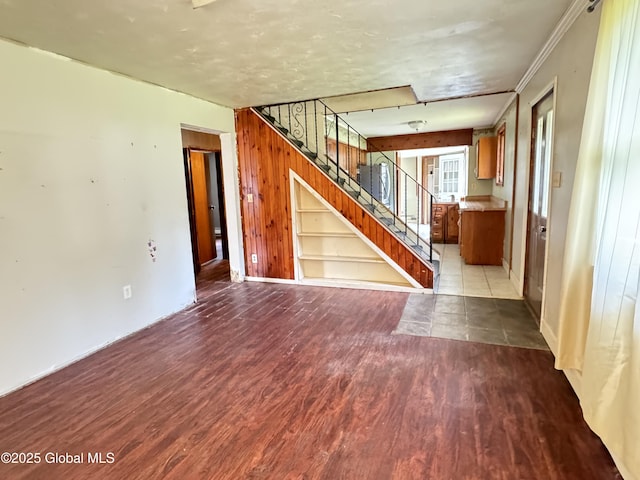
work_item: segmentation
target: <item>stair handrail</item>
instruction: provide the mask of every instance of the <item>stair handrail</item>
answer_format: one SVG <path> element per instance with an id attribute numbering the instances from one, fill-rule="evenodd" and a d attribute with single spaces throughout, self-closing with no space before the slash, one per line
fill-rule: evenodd
<path id="1" fill-rule="evenodd" d="M 411 180 L 419 186 L 426 193 L 435 198 L 435 195 L 432 193 L 419 182 L 404 170 L 393 160 L 387 156 L 384 152 L 373 146 L 375 152 L 383 156 L 393 165 L 396 170 L 401 172 L 405 174 L 407 178 Z M 322 105 L 336 118 L 341 120 L 345 124 L 355 133 L 360 137 L 366 140 L 368 138 L 359 132 L 353 127 L 341 116 L 333 110 L 320 99 L 317 99 L 313 100 L 318 102 Z M 368 149 L 370 145 L 367 141 L 367 152 L 371 153 L 373 151 Z M 338 122 L 335 123 L 338 125 Z"/>
<path id="2" fill-rule="evenodd" d="M 395 171 L 394 175 L 405 175 L 405 191 L 404 195 L 405 205 L 405 219 L 378 200 L 375 196 L 360 184 L 358 179 L 353 177 L 349 171 L 344 169 L 340 164 L 339 151 L 339 135 L 338 130 L 340 122 L 347 126 L 348 144 L 349 146 L 349 132 L 353 131 L 358 138 L 358 147 L 360 151 L 360 138 L 366 141 L 366 137 L 361 134 L 320 99 L 313 99 L 294 102 L 266 105 L 255 108 L 261 115 L 267 108 L 272 114 L 272 109 L 278 108 L 278 124 L 286 128 L 282 120 L 282 107 L 286 107 L 288 116 L 289 128 L 294 137 L 299 138 L 292 130 L 291 117 L 300 122 L 292 111 L 292 106 L 303 105 L 305 120 L 305 125 L 300 125 L 303 129 L 306 141 L 301 143 L 311 152 L 308 140 L 307 109 L 307 102 L 313 102 L 316 149 L 317 156 L 320 152 L 318 143 L 319 139 L 318 134 L 317 103 L 324 109 L 324 118 L 333 117 L 336 128 L 336 160 L 331 159 L 328 154 L 328 135 L 325 131 L 325 153 L 327 157 L 337 168 L 337 177 L 342 171 L 349 180 L 353 180 L 361 190 L 367 192 L 371 199 L 371 204 L 375 200 L 379 207 L 383 207 L 387 212 L 401 223 L 405 229 L 405 235 L 408 229 L 415 234 L 418 244 L 422 242 L 429 247 L 429 260 L 432 261 L 433 255 L 432 239 L 427 242 L 419 234 L 420 218 L 420 205 L 422 201 L 418 200 L 416 221 L 417 225 L 417 232 L 408 226 L 407 215 L 407 186 L 410 179 L 418 188 L 419 200 L 426 193 L 429 199 L 429 212 L 432 211 L 435 196 L 425 187 L 387 155 L 375 146 L 370 151 L 368 141 L 366 153 L 382 155 L 393 167 Z M 373 165 L 373 155 L 371 159 Z"/>

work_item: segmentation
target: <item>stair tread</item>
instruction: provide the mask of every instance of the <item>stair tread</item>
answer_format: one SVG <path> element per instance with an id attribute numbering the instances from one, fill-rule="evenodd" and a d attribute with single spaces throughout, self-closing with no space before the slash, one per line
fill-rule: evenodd
<path id="1" fill-rule="evenodd" d="M 342 256 L 319 255 L 303 255 L 299 256 L 299 260 L 322 261 L 349 262 L 356 263 L 369 263 L 384 264 L 387 262 L 383 259 L 372 257 Z"/>

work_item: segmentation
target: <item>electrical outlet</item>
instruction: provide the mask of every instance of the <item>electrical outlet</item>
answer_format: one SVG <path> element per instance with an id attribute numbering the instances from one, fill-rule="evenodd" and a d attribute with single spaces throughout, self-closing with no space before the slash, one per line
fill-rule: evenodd
<path id="1" fill-rule="evenodd" d="M 123 298 L 126 299 L 130 299 L 132 296 L 132 289 L 131 285 L 125 285 L 123 288 Z"/>
<path id="2" fill-rule="evenodd" d="M 253 264 L 257 264 L 258 262 L 257 253 L 256 255 L 255 253 L 251 255 L 251 261 Z"/>
<path id="3" fill-rule="evenodd" d="M 247 193 L 247 202 L 249 203 L 253 203 L 253 194 L 249 193 L 248 195 Z"/>

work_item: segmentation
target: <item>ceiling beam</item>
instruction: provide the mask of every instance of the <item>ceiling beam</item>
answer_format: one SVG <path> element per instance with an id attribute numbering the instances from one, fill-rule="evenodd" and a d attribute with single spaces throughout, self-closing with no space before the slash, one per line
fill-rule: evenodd
<path id="1" fill-rule="evenodd" d="M 472 145 L 473 129 L 463 129 L 461 130 L 454 130 L 411 134 L 381 137 L 371 137 L 367 139 L 367 145 L 368 151 L 391 151 L 446 147 L 468 145 Z"/>

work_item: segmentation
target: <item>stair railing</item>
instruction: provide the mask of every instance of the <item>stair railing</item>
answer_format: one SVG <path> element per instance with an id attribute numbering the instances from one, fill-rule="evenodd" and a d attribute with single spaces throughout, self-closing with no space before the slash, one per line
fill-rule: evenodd
<path id="1" fill-rule="evenodd" d="M 312 161 L 325 170 L 336 183 L 366 208 L 398 237 L 424 259 L 434 262 L 431 236 L 427 242 L 420 234 L 420 226 L 423 219 L 427 225 L 431 225 L 431 214 L 435 198 L 433 194 L 385 153 L 367 143 L 367 139 L 321 100 L 310 100 L 285 104 L 271 105 L 256 108 L 257 112 L 278 129 Z M 369 179 L 361 177 L 360 168 L 386 162 L 390 176 L 387 184 L 391 189 L 387 192 L 380 192 L 381 185 L 374 186 L 378 179 L 374 177 L 373 168 L 368 168 Z M 415 230 L 409 226 L 414 217 L 411 213 L 415 212 Z M 368 188 L 362 185 L 364 180 Z"/>

